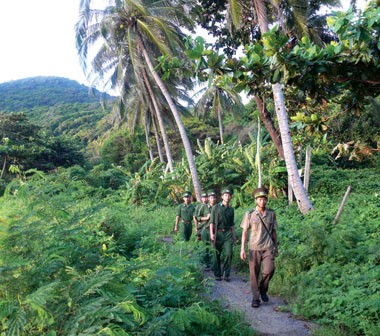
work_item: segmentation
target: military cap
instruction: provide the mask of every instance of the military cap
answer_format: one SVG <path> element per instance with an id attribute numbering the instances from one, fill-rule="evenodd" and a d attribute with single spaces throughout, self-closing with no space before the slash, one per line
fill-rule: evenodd
<path id="1" fill-rule="evenodd" d="M 201 195 L 201 197 L 208 197 L 208 193 L 207 192 L 203 192 Z"/>
<path id="2" fill-rule="evenodd" d="M 227 188 L 225 189 L 223 189 L 221 193 L 222 195 L 227 193 L 231 195 L 233 194 L 231 190 Z"/>
<path id="3" fill-rule="evenodd" d="M 208 190 L 208 195 L 211 196 L 216 196 L 216 192 L 214 190 L 210 190 L 209 192 Z"/>
<path id="4" fill-rule="evenodd" d="M 264 188 L 266 187 L 261 187 L 259 188 L 258 188 L 253 191 L 253 195 L 255 199 L 259 197 L 264 197 L 268 198 L 268 189 Z"/>
<path id="5" fill-rule="evenodd" d="M 191 192 L 187 191 L 183 193 L 183 197 L 191 197 Z"/>

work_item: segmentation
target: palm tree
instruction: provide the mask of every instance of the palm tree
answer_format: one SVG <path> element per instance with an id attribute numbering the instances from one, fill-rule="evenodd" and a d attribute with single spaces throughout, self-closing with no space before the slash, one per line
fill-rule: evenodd
<path id="1" fill-rule="evenodd" d="M 230 112 L 234 117 L 242 110 L 243 106 L 240 95 L 235 91 L 233 90 L 232 86 L 225 82 L 222 76 L 214 77 L 211 73 L 209 76 L 208 86 L 200 90 L 196 95 L 202 94 L 195 107 L 196 113 L 199 115 L 206 116 L 210 115 L 210 111 L 214 112 L 218 119 L 220 139 L 222 145 L 224 142 L 223 133 L 224 135 L 223 126 L 222 112 Z"/>
<path id="2" fill-rule="evenodd" d="M 172 113 L 180 133 L 189 165 L 196 197 L 200 200 L 200 184 L 190 143 L 176 105 L 163 81 L 155 69 L 154 62 L 158 55 L 177 54 L 181 52 L 182 45 L 180 29 L 174 23 L 180 24 L 184 27 L 192 29 L 192 23 L 187 15 L 186 7 L 179 2 L 147 0 L 126 0 L 122 1 L 118 0 L 110 1 L 112 5 L 102 10 L 90 10 L 91 0 L 81 0 L 80 6 L 82 15 L 76 26 L 77 45 L 83 64 L 83 69 L 87 69 L 87 59 L 89 47 L 101 42 L 101 47 L 92 63 L 93 68 L 100 79 L 111 72 L 110 80 L 113 84 L 128 80 L 128 75 L 131 70 L 136 74 L 140 74 L 143 69 L 147 67 L 153 80 L 164 96 Z M 188 0 L 186 6 L 191 6 Z"/>

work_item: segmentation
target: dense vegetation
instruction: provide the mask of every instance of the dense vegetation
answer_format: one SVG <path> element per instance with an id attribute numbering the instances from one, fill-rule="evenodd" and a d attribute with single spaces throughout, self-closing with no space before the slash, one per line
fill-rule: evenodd
<path id="1" fill-rule="evenodd" d="M 173 244 L 165 242 L 160 238 L 170 233 L 175 208 L 138 208 L 128 206 L 125 201 L 126 191 L 106 196 L 101 189 L 91 187 L 81 179 L 72 180 L 68 169 L 59 174 L 36 178 L 26 183 L 12 183 L 1 205 L 1 241 L 0 320 L 2 332 L 8 335 L 172 335 L 196 335 L 203 334 L 249 335 L 253 334 L 237 314 L 224 311 L 216 303 L 205 301 L 204 292 L 209 284 L 203 278 L 197 254 L 199 246 L 178 241 Z"/>
<path id="2" fill-rule="evenodd" d="M 176 207 L 149 205 L 138 207 L 128 205 L 132 189 L 125 187 L 116 192 L 91 186 L 71 168 L 49 175 L 35 175 L 26 182 L 16 180 L 9 185 L 0 206 L 1 234 L 0 322 L 6 335 L 127 335 L 204 335 L 208 334 L 245 335 L 252 334 L 238 315 L 224 311 L 214 302 L 209 302 L 204 295 L 209 283 L 204 279 L 199 258 L 201 247 L 194 241 L 185 243 L 173 236 L 174 244 L 164 238 L 172 235 Z M 335 327 L 334 335 L 376 335 L 379 327 L 379 221 L 379 192 L 378 169 L 341 170 L 324 167 L 314 167 L 310 190 L 316 209 L 305 216 L 301 215 L 295 206 L 287 206 L 285 199 L 271 200 L 271 206 L 277 210 L 279 222 L 280 255 L 277 261 L 278 267 L 271 291 L 279 293 L 288 299 L 292 312 L 327 326 L 319 334 L 328 335 L 328 327 Z M 351 185 L 353 189 L 340 220 L 334 226 L 332 223 L 346 185 Z M 235 264 L 238 270 L 247 273 L 247 265 L 239 261 L 235 252 Z M 238 226 L 246 208 L 239 207 L 235 213 Z"/>
<path id="3" fill-rule="evenodd" d="M 17 112 L 27 110 L 32 108 L 45 106 L 50 107 L 58 104 L 73 103 L 92 103 L 99 102 L 102 98 L 109 99 L 113 98 L 106 94 L 101 94 L 98 90 L 89 88 L 84 85 L 80 85 L 77 81 L 59 77 L 30 77 L 32 78 L 21 79 L 0 84 L 0 111 Z"/>
<path id="4" fill-rule="evenodd" d="M 88 68 L 101 79 L 110 74 L 109 84 L 122 89 L 120 97 L 88 98 L 87 88 L 60 78 L 33 78 L 0 85 L 0 148 L 1 168 L 0 239 L 0 328 L 2 335 L 250 335 L 254 333 L 237 313 L 223 311 L 218 304 L 207 299 L 208 280 L 204 279 L 199 259 L 203 246 L 192 241 L 187 244 L 172 235 L 175 210 L 183 190 L 191 189 L 197 198 L 201 189 L 233 188 L 237 230 L 244 212 L 252 206 L 251 192 L 260 184 L 270 188 L 271 206 L 278 212 L 280 249 L 277 272 L 271 290 L 287 298 L 293 313 L 321 324 L 320 335 L 378 335 L 380 310 L 379 199 L 379 99 L 380 11 L 377 0 L 372 0 L 365 12 L 334 13 L 327 19 L 318 15 L 318 10 L 331 1 L 310 1 L 309 10 L 299 14 L 288 2 L 260 1 L 210 1 L 164 2 L 141 1 L 116 2 L 111 8 L 92 11 L 91 0 L 83 0 L 77 30 L 78 51 L 85 58 L 92 42 L 101 46 Z M 226 58 L 216 44 L 211 46 L 201 38 L 184 37 L 180 32 L 181 26 L 191 29 L 198 23 L 205 24 L 204 13 L 215 22 L 231 26 L 231 30 L 212 30 L 229 56 L 244 41 L 244 55 L 239 58 Z M 353 188 L 340 219 L 334 224 L 334 217 L 344 193 L 349 184 Z M 198 104 L 193 104 L 189 96 L 195 80 L 206 85 L 199 93 Z M 312 155 L 310 182 L 306 194 L 306 156 Z M 288 206 L 289 178 L 298 202 Z M 238 271 L 246 273 L 248 268 L 235 254 L 234 263 Z M 243 106 L 238 93 L 244 89 L 251 101 Z M 231 11 L 227 16 L 219 12 L 225 8 Z M 204 3 L 218 5 L 204 9 Z M 243 26 L 236 25 L 242 17 Z"/>

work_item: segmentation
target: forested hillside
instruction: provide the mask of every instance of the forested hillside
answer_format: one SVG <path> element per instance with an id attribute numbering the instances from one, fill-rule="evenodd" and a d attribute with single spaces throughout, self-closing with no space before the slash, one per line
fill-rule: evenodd
<path id="1" fill-rule="evenodd" d="M 59 77 L 32 77 L 8 82 L 0 84 L 0 111 L 13 112 L 25 111 L 32 108 L 41 107 L 51 107 L 58 104 L 77 103 L 97 103 L 103 98 L 107 100 L 113 99 L 110 95 L 102 93 L 95 89 L 91 89 L 73 80 Z"/>

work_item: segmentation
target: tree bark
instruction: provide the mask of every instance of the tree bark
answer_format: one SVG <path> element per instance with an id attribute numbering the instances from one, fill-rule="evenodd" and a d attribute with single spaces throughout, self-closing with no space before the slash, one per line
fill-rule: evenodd
<path id="1" fill-rule="evenodd" d="M 146 85 L 148 91 L 150 96 L 149 98 L 151 101 L 153 105 L 155 113 L 156 114 L 159 125 L 161 131 L 162 137 L 164 144 L 167 160 L 169 167 L 170 172 L 173 172 L 174 169 L 170 146 L 165 127 L 160 110 L 157 103 L 153 90 L 150 84 L 149 79 L 146 73 L 145 69 L 142 70 L 145 85 Z"/>
<path id="2" fill-rule="evenodd" d="M 307 146 L 306 151 L 305 162 L 304 181 L 304 186 L 307 193 L 308 191 L 309 183 L 310 179 L 310 175 L 311 159 L 311 147 L 309 146 Z"/>
<path id="3" fill-rule="evenodd" d="M 4 155 L 4 159 L 2 168 L 0 178 L 3 178 L 5 172 L 7 160 L 7 155 Z"/>
<path id="4" fill-rule="evenodd" d="M 336 215 L 333 222 L 333 225 L 335 225 L 338 221 L 341 215 L 345 204 L 349 195 L 351 190 L 351 186 L 350 185 L 347 189 L 340 206 Z"/>
<path id="5" fill-rule="evenodd" d="M 281 140 L 281 137 L 278 130 L 276 128 L 272 118 L 269 112 L 266 107 L 264 102 L 260 97 L 256 96 L 254 96 L 254 98 L 263 122 L 266 129 L 267 129 L 270 136 L 272 140 L 275 145 L 280 158 L 284 160 L 284 152 Z"/>
<path id="6" fill-rule="evenodd" d="M 220 138 L 221 144 L 225 143 L 224 142 L 223 135 L 223 127 L 222 116 L 221 107 L 219 103 L 218 102 L 217 109 L 217 113 L 219 126 Z"/>
<path id="7" fill-rule="evenodd" d="M 161 144 L 159 135 L 156 124 L 155 115 L 152 121 L 153 125 L 153 129 L 156 141 L 158 153 L 160 160 L 161 163 L 164 163 L 165 161 L 163 156 Z"/>
<path id="8" fill-rule="evenodd" d="M 191 147 L 187 134 L 179 113 L 170 95 L 163 82 L 155 70 L 146 50 L 141 41 L 140 42 L 141 50 L 148 67 L 157 85 L 160 89 L 164 96 L 172 112 L 174 117 L 182 139 L 188 162 L 193 184 L 195 195 L 198 202 L 201 202 L 201 190 L 200 183 Z"/>
<path id="9" fill-rule="evenodd" d="M 288 116 L 287 116 L 281 84 L 277 83 L 272 85 L 273 94 L 275 103 L 276 113 L 278 120 L 284 152 L 286 166 L 295 197 L 300 211 L 304 214 L 312 209 L 312 205 L 308 197 L 299 174 L 297 166 L 293 149 L 292 140 L 290 133 L 288 122 Z"/>
<path id="10" fill-rule="evenodd" d="M 147 113 L 145 113 L 144 120 L 144 124 L 145 138 L 148 149 L 150 160 L 153 161 L 154 159 L 154 157 L 151 144 L 149 139 L 149 135 L 150 129 L 147 116 Z"/>
<path id="11" fill-rule="evenodd" d="M 258 116 L 258 124 L 257 141 L 256 160 L 257 164 L 258 176 L 258 188 L 262 187 L 262 182 L 261 163 L 261 134 L 260 119 Z"/>

